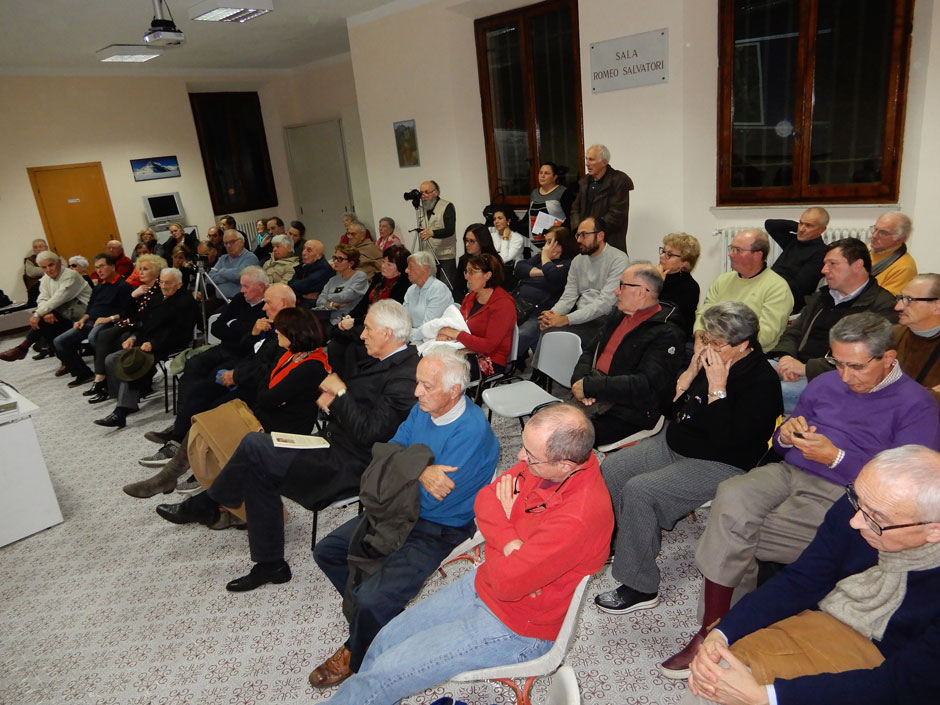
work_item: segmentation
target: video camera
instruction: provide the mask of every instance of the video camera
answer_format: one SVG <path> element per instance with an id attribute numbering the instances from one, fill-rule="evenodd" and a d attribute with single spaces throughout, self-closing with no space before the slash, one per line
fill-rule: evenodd
<path id="1" fill-rule="evenodd" d="M 412 190 L 403 194 L 403 200 L 408 201 L 412 204 L 412 207 L 416 209 L 419 208 L 421 200 L 421 193 L 416 189 L 412 189 Z"/>

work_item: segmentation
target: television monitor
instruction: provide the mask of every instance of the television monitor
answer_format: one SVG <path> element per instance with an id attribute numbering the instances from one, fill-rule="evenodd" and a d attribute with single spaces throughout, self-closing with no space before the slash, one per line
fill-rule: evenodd
<path id="1" fill-rule="evenodd" d="M 143 197 L 148 223 L 153 224 L 177 220 L 184 220 L 185 216 L 178 191 L 173 193 L 156 194 Z"/>

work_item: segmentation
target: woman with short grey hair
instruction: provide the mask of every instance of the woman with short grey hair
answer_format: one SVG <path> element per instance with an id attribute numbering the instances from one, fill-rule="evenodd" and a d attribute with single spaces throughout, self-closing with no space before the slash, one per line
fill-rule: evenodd
<path id="1" fill-rule="evenodd" d="M 661 541 L 661 530 L 669 530 L 688 513 L 713 498 L 721 481 L 755 467 L 764 453 L 782 407 L 780 382 L 757 342 L 758 318 L 748 307 L 736 301 L 714 305 L 703 314 L 705 336 L 698 344 L 689 368 L 679 376 L 668 425 L 659 434 L 607 456 L 601 469 L 612 499 L 618 527 L 612 574 L 621 584 L 615 589 L 595 596 L 595 603 L 606 612 L 620 615 L 658 605 L 660 576 L 656 563 Z"/>

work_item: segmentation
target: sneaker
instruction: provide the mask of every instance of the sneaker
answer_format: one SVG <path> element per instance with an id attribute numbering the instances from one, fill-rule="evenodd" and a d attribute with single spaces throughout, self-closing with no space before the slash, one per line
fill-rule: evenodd
<path id="1" fill-rule="evenodd" d="M 181 445 L 173 441 L 168 441 L 155 453 L 139 460 L 139 464 L 145 467 L 162 467 L 175 455 Z"/>
<path id="2" fill-rule="evenodd" d="M 594 601 L 601 611 L 612 614 L 625 614 L 636 611 L 655 607 L 659 601 L 658 593 L 641 593 L 625 585 L 621 585 L 614 590 L 596 595 Z"/>
<path id="3" fill-rule="evenodd" d="M 182 495 L 191 496 L 201 493 L 204 489 L 191 474 L 187 479 L 179 483 L 176 488 L 176 492 Z"/>
<path id="4" fill-rule="evenodd" d="M 224 530 L 230 528 L 234 528 L 240 530 L 247 530 L 247 523 L 228 511 L 220 511 L 220 516 L 218 520 L 212 524 L 208 525 L 208 528 L 212 530 Z"/>

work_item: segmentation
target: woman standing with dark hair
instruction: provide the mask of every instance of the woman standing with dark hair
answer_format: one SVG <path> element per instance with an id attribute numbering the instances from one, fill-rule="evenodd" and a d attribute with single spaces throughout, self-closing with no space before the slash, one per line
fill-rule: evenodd
<path id="1" fill-rule="evenodd" d="M 374 275 L 368 292 L 350 312 L 339 321 L 332 333 L 327 350 L 330 363 L 340 377 L 346 379 L 351 375 L 359 361 L 366 359 L 368 356 L 361 338 L 365 317 L 369 307 L 375 302 L 386 299 L 391 299 L 401 303 L 411 283 L 405 273 L 410 253 L 404 246 L 394 245 L 386 250 L 381 261 L 380 271 Z"/>
<path id="2" fill-rule="evenodd" d="M 536 249 L 542 249 L 548 229 L 543 229 L 537 234 L 533 234 L 533 227 L 536 219 L 540 213 L 544 213 L 555 219 L 555 225 L 567 225 L 574 196 L 573 192 L 564 186 L 558 184 L 557 180 L 567 172 L 567 168 L 561 167 L 550 161 L 544 161 L 540 166 L 538 174 L 538 187 L 533 190 L 530 196 L 530 203 L 528 211 L 528 234 L 531 245 Z"/>
<path id="3" fill-rule="evenodd" d="M 450 327 L 443 327 L 439 332 L 437 339 L 443 341 L 457 341 L 476 355 L 470 356 L 472 379 L 479 378 L 481 373 L 485 376 L 504 371 L 511 351 L 512 337 L 516 320 L 515 307 L 512 298 L 501 285 L 503 280 L 503 269 L 498 257 L 488 254 L 470 257 L 466 267 L 465 277 L 469 291 L 461 306 L 461 313 L 468 324 L 469 332 L 462 332 Z"/>
<path id="4" fill-rule="evenodd" d="M 455 302 L 462 303 L 468 292 L 466 280 L 463 275 L 468 261 L 471 257 L 482 254 L 498 255 L 490 230 L 483 223 L 474 223 L 467 227 L 463 237 L 464 253 L 459 259 L 457 265 L 458 279 L 453 284 L 453 294 Z"/>

